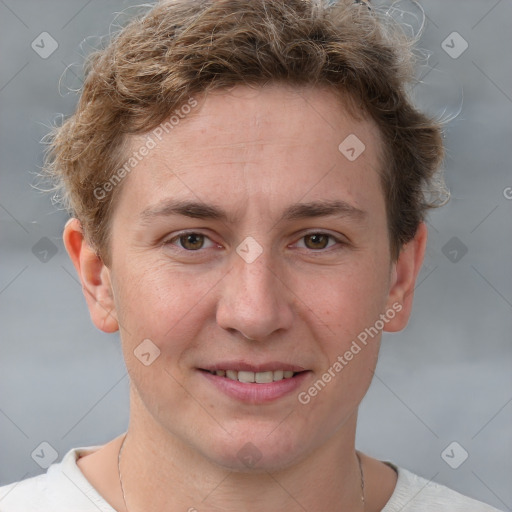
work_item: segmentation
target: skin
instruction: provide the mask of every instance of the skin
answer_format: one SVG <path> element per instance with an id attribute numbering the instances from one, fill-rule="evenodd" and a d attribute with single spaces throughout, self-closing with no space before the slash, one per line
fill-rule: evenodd
<path id="1" fill-rule="evenodd" d="M 359 470 L 354 446 L 358 407 L 369 386 L 377 360 L 380 341 L 380 332 L 306 405 L 299 403 L 296 391 L 266 404 L 243 403 L 222 393 L 196 369 L 220 361 L 237 359 L 250 362 L 279 361 L 298 365 L 310 371 L 299 391 L 306 390 L 349 348 L 353 340 L 395 304 L 403 306 L 383 328 L 390 332 L 405 328 L 411 311 L 415 283 L 423 259 L 428 232 L 422 222 L 414 239 L 403 247 L 397 261 L 391 261 L 384 198 L 378 174 L 382 137 L 372 120 L 354 119 L 329 90 L 272 85 L 261 88 L 240 87 L 212 93 L 150 152 L 125 179 L 111 220 L 110 261 L 107 267 L 85 240 L 79 222 L 72 218 L 65 227 L 64 242 L 81 280 L 93 323 L 104 332 L 120 331 L 126 364 L 131 380 L 131 413 L 121 468 L 129 512 L 151 510 L 245 511 L 362 510 Z M 77 462 L 85 476 L 117 511 L 125 511 L 117 469 L 121 436 Z M 365 483 L 366 511 L 381 511 L 396 486 L 395 470 L 377 460 L 362 454 Z M 190 218 L 182 215 L 141 217 L 142 212 L 172 198 L 212 204 L 228 212 L 228 220 Z M 290 204 L 339 199 L 364 212 L 364 217 L 328 216 L 283 220 L 282 214 Z M 147 367 L 133 355 L 137 346 L 148 337 L 160 350 L 160 356 Z M 337 148 L 353 132 L 365 145 L 365 151 L 352 163 Z M 256 260 L 248 264 L 234 249 L 250 235 L 264 250 Z M 262 456 L 255 466 L 249 469 L 236 454 L 250 441 Z M 207 236 L 186 249 L 177 236 L 183 229 Z M 131 137 L 132 151 L 144 143 L 144 136 Z M 331 235 L 336 238 L 310 237 L 315 233 Z"/>

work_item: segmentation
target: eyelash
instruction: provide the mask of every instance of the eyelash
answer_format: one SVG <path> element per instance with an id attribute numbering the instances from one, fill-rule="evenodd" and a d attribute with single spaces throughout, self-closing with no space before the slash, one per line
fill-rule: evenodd
<path id="1" fill-rule="evenodd" d="M 302 235 L 298 240 L 301 240 L 308 236 L 315 235 L 326 236 L 330 239 L 334 240 L 335 244 L 322 249 L 312 249 L 304 248 L 313 253 L 322 253 L 332 249 L 337 243 L 338 249 L 349 244 L 341 239 L 327 232 L 321 231 L 311 231 Z M 163 246 L 174 246 L 179 251 L 183 251 L 189 253 L 201 253 L 206 248 L 202 248 L 195 250 L 191 250 L 176 246 L 173 242 L 181 240 L 180 238 L 191 234 L 203 236 L 211 242 L 215 244 L 207 235 L 198 231 L 184 231 L 177 234 L 171 238 L 163 242 Z"/>

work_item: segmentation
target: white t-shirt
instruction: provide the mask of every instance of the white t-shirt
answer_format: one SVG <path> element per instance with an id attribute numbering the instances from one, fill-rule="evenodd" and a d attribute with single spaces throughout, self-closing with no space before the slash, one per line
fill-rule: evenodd
<path id="1" fill-rule="evenodd" d="M 76 464 L 77 459 L 100 447 L 73 448 L 66 454 L 61 463 L 50 466 L 46 474 L 41 475 L 0 487 L 0 512 L 116 512 L 99 494 L 88 481 Z M 500 512 L 495 508 L 467 497 L 442 485 L 427 480 L 389 462 L 385 462 L 397 471 L 398 477 L 395 489 L 391 497 L 381 512 Z"/>

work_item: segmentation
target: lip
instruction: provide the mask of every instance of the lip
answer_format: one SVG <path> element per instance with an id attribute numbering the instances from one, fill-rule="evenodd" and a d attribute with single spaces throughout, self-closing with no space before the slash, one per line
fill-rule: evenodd
<path id="1" fill-rule="evenodd" d="M 268 383 L 259 384 L 257 383 L 245 383 L 209 373 L 207 370 L 214 371 L 218 369 L 250 371 L 271 371 L 272 365 L 267 364 L 259 366 L 257 365 L 219 366 L 202 369 L 198 369 L 199 374 L 203 376 L 208 382 L 224 394 L 239 401 L 251 404 L 262 404 L 272 402 L 284 397 L 294 392 L 300 387 L 311 372 L 299 369 L 295 366 L 287 365 L 276 367 L 273 371 L 281 369 L 300 372 L 290 378 Z M 263 368 L 256 370 L 253 368 Z"/>

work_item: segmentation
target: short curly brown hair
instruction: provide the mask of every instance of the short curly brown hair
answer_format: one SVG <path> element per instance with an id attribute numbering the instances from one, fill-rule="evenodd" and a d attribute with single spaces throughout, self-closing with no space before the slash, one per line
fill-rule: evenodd
<path id="1" fill-rule="evenodd" d="M 130 134 L 143 134 L 155 129 L 193 96 L 241 84 L 259 86 L 269 83 L 284 83 L 289 85 L 327 87 L 350 100 L 356 111 L 371 118 L 379 128 L 383 143 L 383 168 L 379 171 L 386 202 L 391 254 L 395 261 L 403 244 L 412 239 L 428 208 L 439 205 L 439 201 L 431 193 L 442 180 L 436 179 L 443 156 L 441 124 L 414 109 L 407 92 L 414 76 L 412 43 L 384 11 L 353 0 L 340 0 L 334 3 L 317 0 L 168 0 L 159 2 L 147 12 L 135 17 L 103 48 L 92 53 L 85 62 L 85 80 L 76 112 L 50 134 L 49 150 L 44 169 L 56 183 L 66 207 L 81 221 L 86 237 L 107 264 L 109 257 L 109 223 L 120 186 L 112 187 L 99 200 L 95 191 L 113 177 L 126 160 L 125 143 Z"/>

